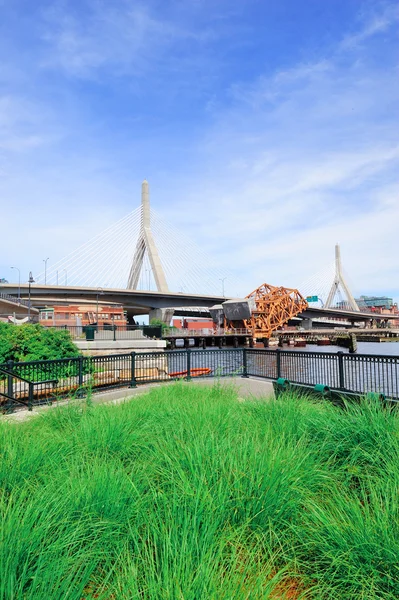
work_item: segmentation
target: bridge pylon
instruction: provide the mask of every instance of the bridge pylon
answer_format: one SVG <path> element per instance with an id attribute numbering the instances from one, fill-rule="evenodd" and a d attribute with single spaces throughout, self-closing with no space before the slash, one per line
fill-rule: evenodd
<path id="1" fill-rule="evenodd" d="M 345 294 L 348 304 L 353 311 L 361 312 L 346 282 L 342 272 L 341 257 L 340 252 L 340 248 L 338 244 L 336 244 L 335 249 L 335 273 L 334 280 L 328 295 L 326 303 L 324 304 L 324 308 L 333 308 L 333 303 L 337 292 L 339 287 L 341 287 Z"/>
<path id="2" fill-rule="evenodd" d="M 158 292 L 167 292 L 169 291 L 165 275 L 155 242 L 151 229 L 149 191 L 149 186 L 147 180 L 142 181 L 141 204 L 141 224 L 140 231 L 128 278 L 127 289 L 136 290 L 143 265 L 144 258 L 146 251 L 150 262 L 152 271 Z"/>

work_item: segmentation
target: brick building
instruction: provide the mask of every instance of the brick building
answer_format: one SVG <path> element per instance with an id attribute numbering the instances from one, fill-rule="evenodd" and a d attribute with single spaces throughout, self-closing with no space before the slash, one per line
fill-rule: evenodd
<path id="1" fill-rule="evenodd" d="M 114 324 L 121 327 L 125 327 L 127 323 L 126 317 L 122 306 L 93 304 L 93 305 L 86 304 L 84 305 L 78 305 L 56 306 L 52 308 L 41 308 L 39 314 L 39 321 L 43 326 L 84 325 L 82 326 L 97 323 L 97 310 L 98 312 L 98 325 L 109 324 Z"/>

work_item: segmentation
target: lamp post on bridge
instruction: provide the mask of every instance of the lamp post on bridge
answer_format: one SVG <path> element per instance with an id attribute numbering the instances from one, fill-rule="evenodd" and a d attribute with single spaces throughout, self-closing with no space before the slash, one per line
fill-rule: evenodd
<path id="1" fill-rule="evenodd" d="M 18 277 L 18 303 L 20 303 L 20 269 L 14 266 L 11 267 L 11 269 L 13 269 L 17 270 L 19 274 Z"/>
<path id="2" fill-rule="evenodd" d="M 219 279 L 222 283 L 222 296 L 225 297 L 225 293 L 224 282 L 227 278 L 228 277 L 222 277 L 224 278 L 219 278 Z"/>
<path id="3" fill-rule="evenodd" d="M 46 286 L 47 269 L 47 262 L 49 259 L 49 257 L 45 258 L 47 259 L 43 259 L 43 261 L 45 264 L 45 282 L 44 282 Z"/>
<path id="4" fill-rule="evenodd" d="M 32 272 L 29 272 L 29 276 L 28 285 L 29 283 L 28 290 L 28 323 L 30 323 L 30 319 L 31 303 L 31 284 L 35 282 L 33 278 Z"/>

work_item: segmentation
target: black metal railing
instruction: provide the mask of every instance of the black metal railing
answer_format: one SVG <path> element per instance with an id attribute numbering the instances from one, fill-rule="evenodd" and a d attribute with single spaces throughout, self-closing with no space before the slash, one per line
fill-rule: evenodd
<path id="1" fill-rule="evenodd" d="M 184 378 L 188 380 L 199 377 L 251 376 L 275 381 L 284 379 L 296 384 L 311 386 L 322 385 L 336 391 L 364 394 L 370 392 L 381 394 L 388 398 L 399 400 L 399 357 L 356 354 L 294 351 L 242 348 L 214 349 L 192 349 L 152 352 L 135 352 L 123 354 L 28 362 L 17 362 L 9 361 L 4 365 L 0 365 L 0 405 L 10 408 L 13 399 L 18 403 L 38 404 L 67 396 L 85 396 L 92 390 L 116 388 L 154 382 L 161 382 Z"/>

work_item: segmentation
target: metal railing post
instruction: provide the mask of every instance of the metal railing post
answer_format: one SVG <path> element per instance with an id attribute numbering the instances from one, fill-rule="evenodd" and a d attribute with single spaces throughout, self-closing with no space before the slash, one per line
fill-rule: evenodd
<path id="1" fill-rule="evenodd" d="M 191 350 L 189 347 L 186 351 L 187 359 L 187 373 L 186 380 L 189 381 L 191 380 Z"/>
<path id="2" fill-rule="evenodd" d="M 245 348 L 243 348 L 243 372 L 242 377 L 244 378 L 248 378 L 247 359 L 247 349 Z"/>
<path id="3" fill-rule="evenodd" d="M 281 377 L 281 351 L 278 347 L 276 350 L 276 361 L 277 375 L 277 379 L 280 379 Z"/>
<path id="4" fill-rule="evenodd" d="M 130 387 L 137 387 L 137 384 L 135 374 L 135 358 L 136 354 L 135 352 L 131 352 L 131 376 Z"/>
<path id="5" fill-rule="evenodd" d="M 31 411 L 32 411 L 33 403 L 33 383 L 31 382 L 29 382 L 28 387 L 29 392 L 28 393 L 28 410 Z"/>
<path id="6" fill-rule="evenodd" d="M 339 380 L 339 388 L 343 390 L 345 390 L 345 382 L 344 367 L 344 363 L 343 358 L 344 354 L 341 350 L 337 352 L 338 360 Z"/>
<path id="7" fill-rule="evenodd" d="M 10 398 L 14 398 L 13 389 L 13 378 L 11 374 L 7 375 L 7 395 L 10 397 L 7 401 L 7 413 L 12 407 L 12 401 Z M 13 360 L 9 360 L 6 364 L 7 364 L 7 370 L 10 372 L 14 371 L 13 370 L 14 362 Z"/>
<path id="8" fill-rule="evenodd" d="M 78 396 L 82 396 L 83 394 L 83 388 L 82 390 L 83 384 L 83 356 L 80 356 L 78 360 Z"/>

